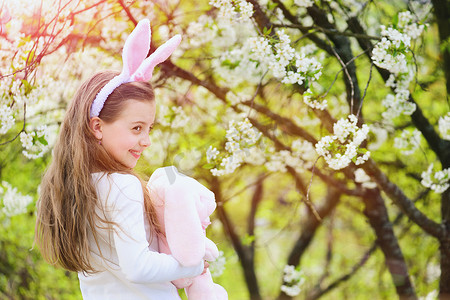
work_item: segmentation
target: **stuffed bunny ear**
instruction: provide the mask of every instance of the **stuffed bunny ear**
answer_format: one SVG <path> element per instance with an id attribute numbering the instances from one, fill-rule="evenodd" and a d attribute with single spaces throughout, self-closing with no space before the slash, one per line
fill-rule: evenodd
<path id="1" fill-rule="evenodd" d="M 136 72 L 132 76 L 132 81 L 146 81 L 151 80 L 154 67 L 158 64 L 164 62 L 173 52 L 180 43 L 181 41 L 181 35 L 176 35 L 173 37 L 158 48 L 146 59 L 142 63 Z"/>
<path id="2" fill-rule="evenodd" d="M 151 32 L 149 19 L 143 19 L 138 23 L 136 27 L 129 36 L 126 41 L 124 45 L 122 54 L 123 64 L 123 68 L 122 73 L 129 78 L 136 71 L 147 56 L 150 48 Z"/>

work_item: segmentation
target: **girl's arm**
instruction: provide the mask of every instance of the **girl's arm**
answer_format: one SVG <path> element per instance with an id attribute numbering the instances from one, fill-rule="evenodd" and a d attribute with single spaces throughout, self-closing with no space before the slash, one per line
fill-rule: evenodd
<path id="1" fill-rule="evenodd" d="M 204 262 L 191 267 L 184 267 L 179 264 L 176 259 L 171 256 L 150 250 L 146 235 L 144 224 L 144 204 L 142 188 L 139 179 L 132 175 L 118 174 L 112 174 L 113 181 L 109 197 L 114 206 L 114 210 L 111 215 L 113 221 L 118 225 L 113 234 L 115 246 L 117 253 L 120 267 L 128 280 L 138 283 L 153 282 L 165 282 L 187 277 L 192 277 L 201 274 L 204 268 Z"/>

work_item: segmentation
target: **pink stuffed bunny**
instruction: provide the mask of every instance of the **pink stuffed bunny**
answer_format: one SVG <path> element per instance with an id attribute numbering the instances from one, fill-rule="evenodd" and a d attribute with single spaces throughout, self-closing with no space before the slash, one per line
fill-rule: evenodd
<path id="1" fill-rule="evenodd" d="M 174 166 L 157 169 L 152 175 L 147 184 L 154 202 L 158 218 L 165 236 L 158 237 L 159 247 L 160 252 L 173 255 L 183 266 L 194 266 L 203 260 L 214 261 L 219 255 L 216 245 L 206 237 L 205 230 L 210 223 L 209 217 L 216 208 L 215 198 L 213 193 L 194 179 L 180 173 Z M 204 274 L 196 277 L 177 280 L 172 282 L 177 288 L 184 288 L 189 300 L 221 300 L 228 299 L 227 293 L 223 287 L 213 282 L 209 270 Z"/>

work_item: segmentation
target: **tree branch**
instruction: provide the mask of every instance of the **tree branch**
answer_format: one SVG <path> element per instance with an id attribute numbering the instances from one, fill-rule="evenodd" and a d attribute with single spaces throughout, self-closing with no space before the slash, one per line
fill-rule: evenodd
<path id="1" fill-rule="evenodd" d="M 390 198 L 409 218 L 426 232 L 431 235 L 439 239 L 443 238 L 445 234 L 445 229 L 442 225 L 437 223 L 430 219 L 415 207 L 414 203 L 408 198 L 398 186 L 391 182 L 383 172 L 378 168 L 373 160 L 371 158 L 361 166 L 364 170 Z"/>
<path id="2" fill-rule="evenodd" d="M 255 190 L 252 197 L 250 211 L 248 217 L 247 228 L 247 232 L 250 237 L 254 236 L 255 232 L 254 233 L 255 227 L 255 218 L 258 206 L 262 200 L 263 196 L 263 182 L 266 177 L 263 173 L 258 179 L 257 181 Z M 251 254 L 253 258 L 254 256 L 255 238 L 254 240 L 253 238 L 250 244 Z"/>

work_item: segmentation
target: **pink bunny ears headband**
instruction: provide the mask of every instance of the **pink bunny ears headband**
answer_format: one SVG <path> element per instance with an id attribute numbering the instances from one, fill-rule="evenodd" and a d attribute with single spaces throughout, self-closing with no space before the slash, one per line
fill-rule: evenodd
<path id="1" fill-rule="evenodd" d="M 150 48 L 151 32 L 150 27 L 150 23 L 148 19 L 142 19 L 137 25 L 127 39 L 124 45 L 122 54 L 123 66 L 122 72 L 107 83 L 98 93 L 91 106 L 90 117 L 98 117 L 108 96 L 120 85 L 124 83 L 140 81 L 147 81 L 151 79 L 153 70 L 156 65 L 165 61 L 170 56 L 181 41 L 181 35 L 176 35 L 157 49 L 147 58 L 146 58 Z"/>

